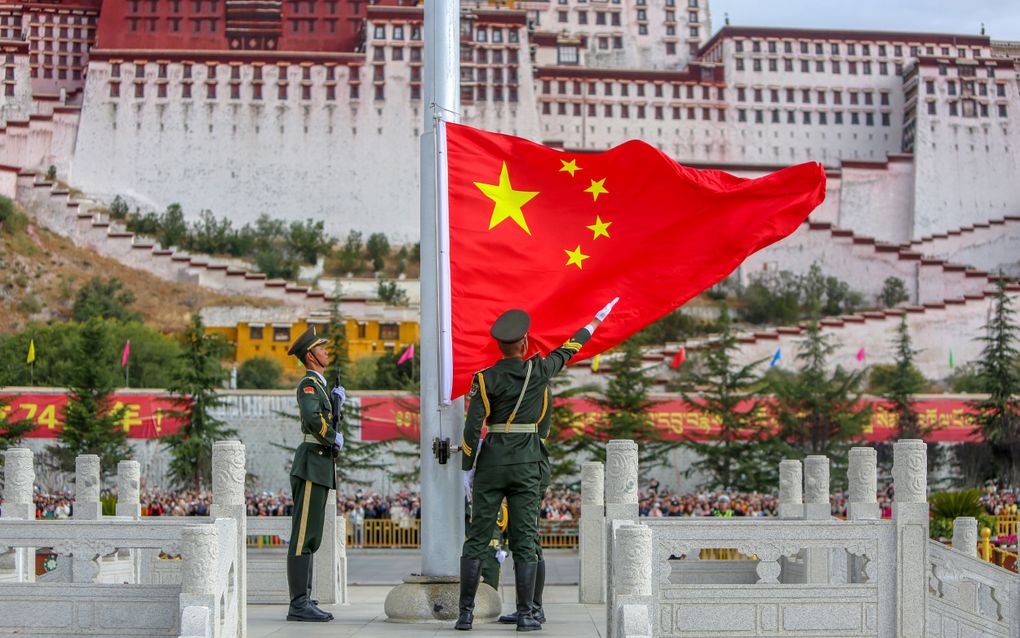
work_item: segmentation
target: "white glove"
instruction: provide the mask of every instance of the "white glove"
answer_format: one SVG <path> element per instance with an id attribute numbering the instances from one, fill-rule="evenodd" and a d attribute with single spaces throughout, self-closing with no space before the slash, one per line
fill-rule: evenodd
<path id="1" fill-rule="evenodd" d="M 501 549 L 496 552 L 495 556 L 498 563 L 502 564 L 509 554 L 506 551 Z"/>
<path id="2" fill-rule="evenodd" d="M 335 445 L 340 449 L 342 449 L 344 445 L 344 439 L 343 435 L 339 432 L 337 432 L 335 438 Z"/>
<path id="3" fill-rule="evenodd" d="M 596 313 L 595 318 L 600 321 L 603 321 L 609 315 L 613 308 L 619 300 L 619 297 L 615 297 L 612 301 L 608 303 L 605 307 Z"/>
<path id="4" fill-rule="evenodd" d="M 343 386 L 337 385 L 332 390 L 332 394 L 338 396 L 340 399 L 340 404 L 341 406 L 345 403 L 346 399 L 346 391 Z"/>
<path id="5" fill-rule="evenodd" d="M 470 496 L 472 493 L 473 479 L 475 474 L 475 470 L 473 467 L 472 469 L 464 472 L 463 479 L 463 483 L 465 490 L 466 494 Z"/>

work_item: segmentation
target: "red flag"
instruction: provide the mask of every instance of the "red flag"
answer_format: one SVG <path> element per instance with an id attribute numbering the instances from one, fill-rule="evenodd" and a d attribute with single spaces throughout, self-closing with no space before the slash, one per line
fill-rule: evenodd
<path id="1" fill-rule="evenodd" d="M 674 369 L 678 369 L 681 364 L 685 361 L 685 357 L 686 355 L 684 347 L 681 347 L 674 357 L 671 363 L 671 367 Z"/>
<path id="2" fill-rule="evenodd" d="M 458 397 L 468 390 L 472 373 L 491 365 L 500 355 L 488 331 L 497 316 L 508 308 L 521 308 L 532 314 L 530 344 L 543 353 L 560 345 L 614 297 L 621 297 L 616 308 L 579 355 L 591 357 L 618 343 L 730 274 L 746 257 L 792 233 L 825 197 L 825 173 L 820 163 L 801 164 L 752 181 L 721 172 L 684 167 L 649 145 L 635 140 L 601 153 L 565 153 L 521 139 L 453 124 L 445 124 L 446 165 L 440 167 L 440 196 L 441 242 L 448 241 L 449 279 L 440 283 L 448 297 L 442 324 L 451 341 L 443 343 L 444 369 L 453 375 L 443 383 L 446 397 Z"/>
<path id="3" fill-rule="evenodd" d="M 127 365 L 130 352 L 130 340 L 128 339 L 125 343 L 122 354 L 122 360 L 121 364 L 123 368 Z"/>

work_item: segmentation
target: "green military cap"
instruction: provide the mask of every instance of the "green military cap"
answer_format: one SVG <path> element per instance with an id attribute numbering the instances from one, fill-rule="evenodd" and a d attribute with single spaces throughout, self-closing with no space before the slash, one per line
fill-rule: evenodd
<path id="1" fill-rule="evenodd" d="M 310 327 L 297 338 L 288 350 L 288 355 L 292 355 L 303 361 L 306 354 L 317 346 L 328 343 L 327 339 L 320 336 L 316 335 L 314 327 Z"/>
<path id="2" fill-rule="evenodd" d="M 491 336 L 498 341 L 506 343 L 514 343 L 523 339 L 526 335 L 530 326 L 530 318 L 527 312 L 519 309 L 512 309 L 505 312 L 494 322 L 490 331 Z"/>

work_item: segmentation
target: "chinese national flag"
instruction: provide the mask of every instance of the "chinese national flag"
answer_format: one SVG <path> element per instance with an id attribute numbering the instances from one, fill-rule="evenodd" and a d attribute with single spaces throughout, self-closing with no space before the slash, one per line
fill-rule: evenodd
<path id="1" fill-rule="evenodd" d="M 447 200 L 439 202 L 449 233 L 449 322 L 451 343 L 444 347 L 447 371 L 452 368 L 452 398 L 467 393 L 472 373 L 492 365 L 501 356 L 488 332 L 494 320 L 507 309 L 520 308 L 531 314 L 530 344 L 533 351 L 550 352 L 590 321 L 598 310 L 618 295 L 621 300 L 577 358 L 589 358 L 617 344 L 730 274 L 747 256 L 791 234 L 824 199 L 825 175 L 822 165 L 808 162 L 751 181 L 716 170 L 698 170 L 682 166 L 645 142 L 631 141 L 601 153 L 565 153 L 517 138 L 446 123 L 445 127 Z"/>

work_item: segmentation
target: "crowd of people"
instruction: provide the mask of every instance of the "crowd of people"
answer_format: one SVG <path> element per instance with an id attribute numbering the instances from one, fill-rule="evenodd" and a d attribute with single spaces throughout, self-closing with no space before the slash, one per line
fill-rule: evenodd
<path id="1" fill-rule="evenodd" d="M 639 491 L 639 515 L 645 517 L 696 516 L 775 516 L 779 513 L 777 495 L 714 490 L 702 490 L 682 492 L 661 487 L 653 480 L 645 489 Z M 389 495 L 359 490 L 349 494 L 338 494 L 338 511 L 342 512 L 355 524 L 376 519 L 421 519 L 421 503 L 419 493 L 405 490 Z M 139 498 L 143 516 L 204 516 L 209 514 L 212 499 L 210 492 L 159 490 L 144 490 Z M 549 520 L 575 520 L 580 517 L 581 495 L 577 491 L 560 488 L 550 488 L 543 499 L 539 517 Z M 293 510 L 293 499 L 285 492 L 260 492 L 246 495 L 248 516 L 290 516 Z M 73 512 L 73 494 L 67 491 L 35 494 L 36 518 L 53 519 L 69 518 Z M 983 488 L 982 503 L 989 515 L 998 515 L 1015 511 L 1018 500 L 1016 492 L 989 484 Z M 893 485 L 883 485 L 876 496 L 882 517 L 892 516 Z M 837 490 L 829 497 L 833 516 L 847 516 L 847 494 Z"/>

